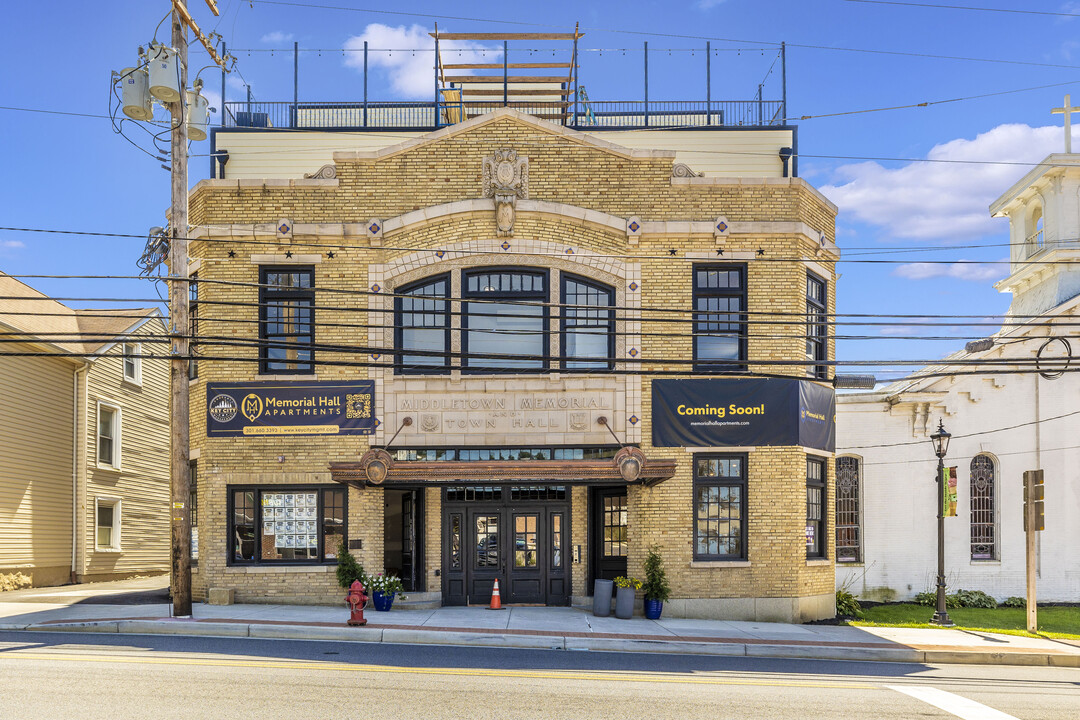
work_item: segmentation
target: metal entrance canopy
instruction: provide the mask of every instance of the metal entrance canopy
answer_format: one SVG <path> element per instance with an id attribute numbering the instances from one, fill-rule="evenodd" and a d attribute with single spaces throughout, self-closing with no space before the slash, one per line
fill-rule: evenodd
<path id="1" fill-rule="evenodd" d="M 395 461 L 385 449 L 369 450 L 358 462 L 330 462 L 329 467 L 333 481 L 360 488 L 370 486 L 440 486 L 465 483 L 481 483 L 525 481 L 540 485 L 622 485 L 639 484 L 650 486 L 671 478 L 675 474 L 676 462 L 673 458 L 648 458 L 637 448 L 625 447 L 612 459 L 590 460 L 407 461 Z"/>

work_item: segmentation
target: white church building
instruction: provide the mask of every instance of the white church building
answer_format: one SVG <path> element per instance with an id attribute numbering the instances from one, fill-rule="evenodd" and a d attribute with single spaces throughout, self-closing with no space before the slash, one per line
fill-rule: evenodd
<path id="1" fill-rule="evenodd" d="M 1006 322 L 981 348 L 950 354 L 949 360 L 990 360 L 1003 369 L 1019 367 L 1008 360 L 1024 360 L 1030 372 L 961 375 L 962 370 L 988 370 L 988 366 L 932 365 L 884 388 L 837 396 L 837 446 L 836 547 L 837 585 L 866 600 L 901 601 L 935 587 L 937 560 L 937 460 L 929 437 L 941 422 L 952 437 L 944 465 L 958 468 L 957 516 L 945 518 L 946 578 L 950 594 L 959 589 L 982 590 L 998 599 L 1025 595 L 1025 536 L 1023 528 L 1023 471 L 1042 468 L 1045 474 L 1045 530 L 1037 534 L 1037 591 L 1039 601 L 1080 601 L 1080 373 L 1061 371 L 1066 358 L 1080 356 L 1080 153 L 1051 154 L 990 205 L 991 215 L 1010 219 L 1011 271 L 995 287 L 1013 296 Z M 1067 362 L 1069 370 L 1080 369 L 1080 359 Z"/>

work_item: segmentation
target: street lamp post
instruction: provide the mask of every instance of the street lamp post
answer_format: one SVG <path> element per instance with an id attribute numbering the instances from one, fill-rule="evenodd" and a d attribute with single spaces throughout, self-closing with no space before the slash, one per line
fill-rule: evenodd
<path id="1" fill-rule="evenodd" d="M 952 627 L 953 623 L 949 617 L 946 608 L 946 583 L 945 579 L 944 524 L 945 513 L 943 497 L 945 492 L 944 481 L 944 464 L 943 460 L 947 452 L 951 434 L 944 429 L 942 422 L 939 418 L 939 427 L 930 437 L 938 460 L 937 469 L 937 481 L 938 485 L 937 502 L 938 510 L 937 585 L 936 610 L 930 622 L 934 624 Z"/>

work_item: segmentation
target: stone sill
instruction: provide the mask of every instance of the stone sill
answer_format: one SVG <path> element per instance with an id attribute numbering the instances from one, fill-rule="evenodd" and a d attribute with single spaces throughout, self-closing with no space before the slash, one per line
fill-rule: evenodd
<path id="1" fill-rule="evenodd" d="M 712 561 L 691 561 L 688 567 L 695 568 L 746 568 L 751 567 L 751 561 L 735 560 L 716 560 Z"/>
<path id="2" fill-rule="evenodd" d="M 280 573 L 292 574 L 299 573 L 327 573 L 336 572 L 337 565 L 309 565 L 305 566 L 289 565 L 282 565 L 278 566 L 268 565 L 261 565 L 259 566 L 234 566 L 225 568 L 226 574 L 247 574 Z"/>
<path id="3" fill-rule="evenodd" d="M 969 561 L 971 566 L 981 566 L 985 565 L 992 566 L 999 566 L 1002 564 L 1000 560 L 994 559 L 973 559 Z"/>
<path id="4" fill-rule="evenodd" d="M 832 564 L 832 561 L 826 558 L 827 559 L 806 559 L 806 566 L 827 566 Z"/>

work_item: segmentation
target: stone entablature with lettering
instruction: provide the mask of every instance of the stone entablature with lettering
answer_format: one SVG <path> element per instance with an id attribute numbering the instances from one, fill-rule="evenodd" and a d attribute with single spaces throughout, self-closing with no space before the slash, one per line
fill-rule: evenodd
<path id="1" fill-rule="evenodd" d="M 597 422 L 598 417 L 605 416 L 622 438 L 628 425 L 626 419 L 635 409 L 628 412 L 625 394 L 618 386 L 623 382 L 604 379 L 596 390 L 554 388 L 493 391 L 481 388 L 466 390 L 437 387 L 442 383 L 427 381 L 423 391 L 399 391 L 387 395 L 385 432 L 393 432 L 405 417 L 413 417 L 413 423 L 394 443 L 398 446 L 465 442 L 475 445 L 609 444 L 615 440 L 606 428 Z M 505 381 L 509 387 L 515 384 L 511 381 Z"/>

